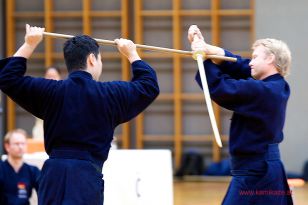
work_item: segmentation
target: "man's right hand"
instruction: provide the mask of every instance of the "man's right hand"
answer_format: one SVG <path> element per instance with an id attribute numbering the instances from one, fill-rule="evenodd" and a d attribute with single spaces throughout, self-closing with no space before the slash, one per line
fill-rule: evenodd
<path id="1" fill-rule="evenodd" d="M 117 45 L 118 50 L 125 56 L 126 56 L 128 60 L 132 63 L 137 60 L 141 60 L 141 59 L 137 52 L 136 47 L 136 46 L 131 40 L 120 38 L 121 39 L 116 39 L 114 40 Z"/>
<path id="2" fill-rule="evenodd" d="M 206 53 L 208 55 L 219 55 L 224 56 L 225 54 L 224 50 L 222 48 L 208 44 L 204 41 L 204 38 L 199 28 L 195 25 L 191 25 L 189 29 L 188 30 L 188 39 L 191 44 L 191 47 L 193 51 L 202 51 Z M 218 60 L 213 60 L 214 63 L 219 64 L 222 62 Z"/>
<path id="3" fill-rule="evenodd" d="M 192 51 L 202 51 L 206 53 L 207 54 L 216 54 L 212 48 L 212 46 L 208 44 L 204 41 L 204 38 L 199 28 L 195 25 L 191 25 L 189 29 L 188 30 L 188 39 L 191 44 L 191 47 Z"/>
<path id="4" fill-rule="evenodd" d="M 16 57 L 23 57 L 28 59 L 32 54 L 34 50 L 41 41 L 42 41 L 43 37 L 43 33 L 45 29 L 46 28 L 34 27 L 29 26 L 31 25 L 26 24 L 26 31 L 25 40 L 24 44 L 20 47 L 14 55 Z"/>
<path id="5" fill-rule="evenodd" d="M 203 40 L 204 42 L 204 39 L 200 30 L 196 25 L 191 25 L 188 30 L 188 39 L 190 43 L 191 43 L 196 40 L 196 38 L 199 40 Z"/>
<path id="6" fill-rule="evenodd" d="M 42 40 L 43 38 L 43 33 L 45 29 L 45 28 L 36 27 L 32 27 L 28 24 L 26 24 L 26 28 L 25 43 L 31 47 L 35 48 Z"/>

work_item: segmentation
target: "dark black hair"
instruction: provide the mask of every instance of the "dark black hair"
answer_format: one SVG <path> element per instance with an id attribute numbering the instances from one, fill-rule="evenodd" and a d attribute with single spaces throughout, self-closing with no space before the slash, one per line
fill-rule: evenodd
<path id="1" fill-rule="evenodd" d="M 97 59 L 99 52 L 99 46 L 97 42 L 92 38 L 86 35 L 78 35 L 66 41 L 64 44 L 63 50 L 65 62 L 69 73 L 75 70 L 83 70 L 86 68 L 87 58 L 91 53 L 93 53 Z"/>

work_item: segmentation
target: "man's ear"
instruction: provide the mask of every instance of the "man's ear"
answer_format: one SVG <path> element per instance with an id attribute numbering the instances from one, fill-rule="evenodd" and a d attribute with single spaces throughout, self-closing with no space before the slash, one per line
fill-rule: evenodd
<path id="1" fill-rule="evenodd" d="M 94 54 L 92 53 L 90 53 L 88 57 L 88 61 L 91 66 L 93 66 L 96 62 L 97 60 Z"/>
<path id="2" fill-rule="evenodd" d="M 8 143 L 4 143 L 4 147 L 6 152 L 8 152 L 9 148 L 9 144 Z"/>
<path id="3" fill-rule="evenodd" d="M 267 60 L 265 60 L 269 63 L 267 64 L 274 64 L 275 60 L 275 58 L 274 54 L 270 53 L 272 54 L 270 54 L 267 56 Z"/>

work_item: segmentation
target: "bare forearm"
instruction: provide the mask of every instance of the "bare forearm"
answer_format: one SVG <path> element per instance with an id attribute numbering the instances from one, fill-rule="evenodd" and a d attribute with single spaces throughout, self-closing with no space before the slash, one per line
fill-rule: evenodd
<path id="1" fill-rule="evenodd" d="M 212 46 L 213 51 L 212 49 L 213 54 L 223 56 L 225 56 L 225 52 L 224 49 L 221 48 L 216 46 Z"/>
<path id="2" fill-rule="evenodd" d="M 23 57 L 29 59 L 32 54 L 36 47 L 37 46 L 32 46 L 26 43 L 24 43 L 16 52 L 13 56 L 18 57 Z"/>
<path id="3" fill-rule="evenodd" d="M 210 50 L 212 55 L 214 55 L 225 56 L 225 52 L 224 49 L 221 48 L 216 46 L 208 45 L 211 47 Z M 212 62 L 218 65 L 222 63 L 222 60 L 218 60 L 212 59 Z"/>
<path id="4" fill-rule="evenodd" d="M 138 53 L 136 52 L 135 52 L 129 56 L 128 59 L 130 63 L 133 63 L 134 61 L 141 60 L 141 59 Z"/>

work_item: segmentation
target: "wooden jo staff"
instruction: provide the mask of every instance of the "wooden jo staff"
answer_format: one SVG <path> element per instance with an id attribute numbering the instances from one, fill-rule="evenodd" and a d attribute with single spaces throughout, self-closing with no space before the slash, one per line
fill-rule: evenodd
<path id="1" fill-rule="evenodd" d="M 188 51 L 175 49 L 160 47 L 145 45 L 139 44 L 135 44 L 137 48 L 145 49 L 146 50 L 157 51 L 173 53 L 185 55 L 189 56 L 193 56 L 193 52 L 192 51 Z M 237 59 L 235 58 L 223 56 L 215 55 L 207 55 L 206 58 L 209 59 L 214 59 L 227 61 L 236 62 Z M 45 36 L 49 36 L 57 38 L 62 38 L 67 39 L 75 37 L 73 35 L 69 35 L 56 33 L 47 32 L 43 32 L 43 33 Z M 116 46 L 116 44 L 114 41 L 95 38 L 94 39 L 99 43 L 97 44 L 105 45 L 109 45 Z"/>

